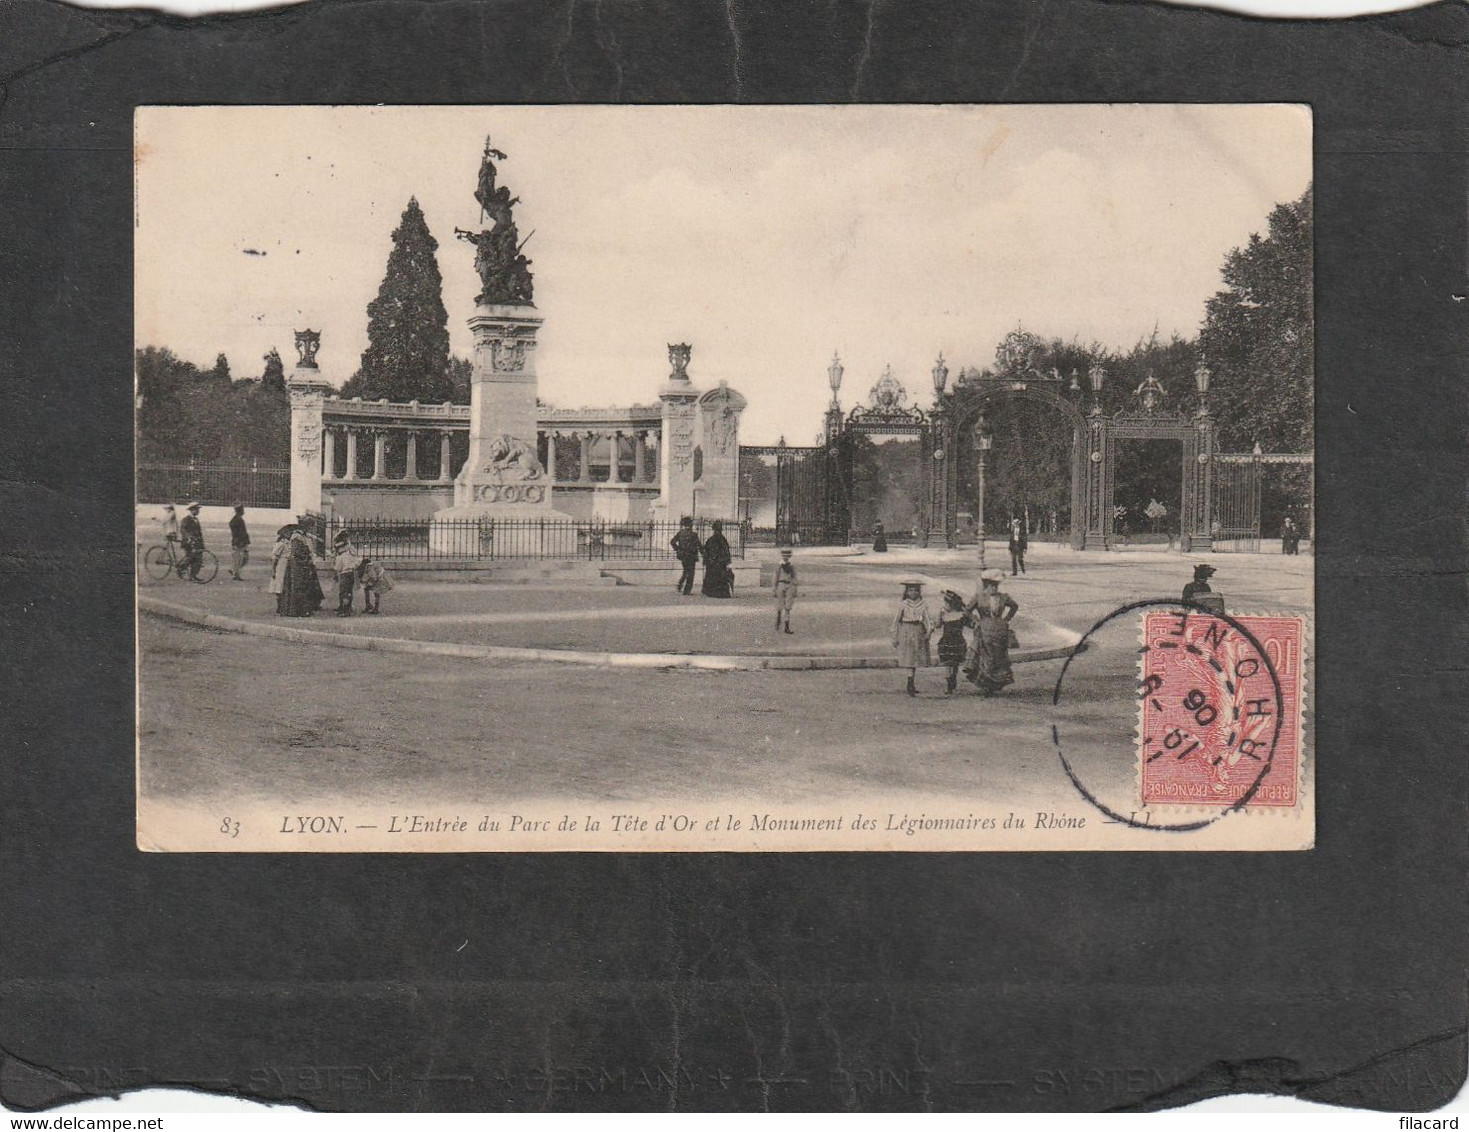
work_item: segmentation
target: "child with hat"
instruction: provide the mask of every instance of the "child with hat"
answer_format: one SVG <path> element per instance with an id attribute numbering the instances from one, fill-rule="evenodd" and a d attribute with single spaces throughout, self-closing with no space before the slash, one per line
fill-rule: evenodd
<path id="1" fill-rule="evenodd" d="M 376 615 L 380 613 L 381 595 L 393 587 L 392 579 L 380 561 L 371 557 L 364 557 L 358 572 L 362 586 L 365 614 Z"/>
<path id="2" fill-rule="evenodd" d="M 334 555 L 333 565 L 338 578 L 339 603 L 336 612 L 339 617 L 351 616 L 357 570 L 362 562 L 362 557 L 351 542 L 349 533 L 345 530 L 338 532 L 333 541 Z"/>
<path id="3" fill-rule="evenodd" d="M 967 618 L 965 612 L 965 601 L 962 594 L 947 588 L 943 593 L 944 606 L 939 618 L 941 633 L 937 646 L 939 664 L 948 669 L 946 694 L 953 694 L 956 689 L 959 669 L 965 662 L 968 652 L 968 646 L 964 633 Z"/>
<path id="4" fill-rule="evenodd" d="M 906 693 L 910 696 L 916 696 L 916 669 L 930 666 L 929 638 L 935 626 L 934 618 L 922 595 L 922 580 L 911 578 L 903 582 L 903 598 L 893 622 L 893 643 L 899 654 L 899 666 L 908 669 Z"/>
<path id="5" fill-rule="evenodd" d="M 288 599 L 286 593 L 286 580 L 290 557 L 292 536 L 296 528 L 293 523 L 279 527 L 271 554 L 271 580 L 268 591 L 277 597 L 277 615 L 283 616 L 288 614 Z"/>
<path id="6" fill-rule="evenodd" d="M 784 619 L 784 633 L 793 633 L 790 624 L 790 613 L 798 593 L 797 573 L 792 563 L 792 550 L 783 548 L 780 552 L 781 561 L 776 569 L 773 586 L 773 594 L 776 605 L 776 629 L 781 630 Z"/>
<path id="7" fill-rule="evenodd" d="M 161 520 L 162 534 L 170 554 L 171 559 L 178 561 L 177 545 L 179 541 L 179 522 L 174 505 L 169 504 L 164 506 L 164 514 Z"/>

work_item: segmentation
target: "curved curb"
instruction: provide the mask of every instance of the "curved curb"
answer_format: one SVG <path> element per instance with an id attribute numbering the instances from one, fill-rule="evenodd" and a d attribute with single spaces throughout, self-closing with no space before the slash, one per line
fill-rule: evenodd
<path id="1" fill-rule="evenodd" d="M 896 657 L 711 655 L 597 652 L 573 650 L 462 644 L 326 632 L 250 621 L 201 611 L 141 594 L 137 595 L 137 609 L 141 612 L 217 630 L 301 643 L 360 650 L 464 658 L 548 662 L 608 667 L 709 670 L 720 671 L 884 669 L 898 668 Z M 1012 664 L 1064 658 L 1076 651 L 1076 643 L 1049 649 L 1017 650 L 1011 656 Z"/>

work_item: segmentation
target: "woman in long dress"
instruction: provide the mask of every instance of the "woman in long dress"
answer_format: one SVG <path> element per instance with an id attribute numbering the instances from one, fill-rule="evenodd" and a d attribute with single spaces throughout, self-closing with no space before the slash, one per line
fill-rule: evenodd
<path id="1" fill-rule="evenodd" d="M 312 549 L 306 535 L 298 528 L 292 532 L 285 582 L 286 615 L 293 617 L 309 617 L 320 607 L 324 597 L 316 571 Z"/>
<path id="2" fill-rule="evenodd" d="M 712 533 L 702 546 L 705 569 L 701 590 L 704 596 L 716 598 L 732 598 L 732 555 L 730 546 L 722 531 L 722 522 L 716 519 L 712 525 Z"/>
<path id="3" fill-rule="evenodd" d="M 291 536 L 294 528 L 287 524 L 278 530 L 275 543 L 271 553 L 272 572 L 269 592 L 277 596 L 276 611 L 279 617 L 287 614 L 287 600 L 285 591 L 291 544 Z"/>
<path id="4" fill-rule="evenodd" d="M 914 578 L 903 582 L 903 598 L 893 622 L 892 634 L 894 647 L 899 652 L 899 667 L 908 669 L 906 692 L 910 697 L 917 694 L 915 683 L 917 668 L 931 666 L 929 639 L 936 625 L 933 615 L 922 595 L 922 583 Z"/>
<path id="5" fill-rule="evenodd" d="M 1002 574 L 996 570 L 987 570 L 981 576 L 981 588 L 967 608 L 966 613 L 975 627 L 973 649 L 965 675 L 986 695 L 991 695 L 1014 682 L 1009 655 L 1010 622 L 1018 611 L 1018 604 L 1008 595 L 999 590 Z"/>

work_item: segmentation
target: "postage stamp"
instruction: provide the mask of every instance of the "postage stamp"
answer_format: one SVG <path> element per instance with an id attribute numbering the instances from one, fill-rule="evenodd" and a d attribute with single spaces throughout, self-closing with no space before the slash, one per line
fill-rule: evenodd
<path id="1" fill-rule="evenodd" d="M 1230 617 L 1202 610 L 1178 609 L 1145 612 L 1139 658 L 1139 801 L 1142 806 L 1227 807 L 1233 809 L 1294 809 L 1299 802 L 1305 655 L 1304 618 L 1290 615 L 1257 615 Z"/>

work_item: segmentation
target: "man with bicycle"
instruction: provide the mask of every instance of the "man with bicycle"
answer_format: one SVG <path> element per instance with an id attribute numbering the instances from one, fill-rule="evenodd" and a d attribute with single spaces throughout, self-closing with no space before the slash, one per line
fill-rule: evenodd
<path id="1" fill-rule="evenodd" d="M 191 580 L 197 581 L 205 546 L 199 519 L 200 506 L 199 502 L 190 502 L 187 506 L 185 515 L 179 525 L 180 542 L 184 557 L 178 568 L 178 574 L 181 579 L 186 569 Z"/>

